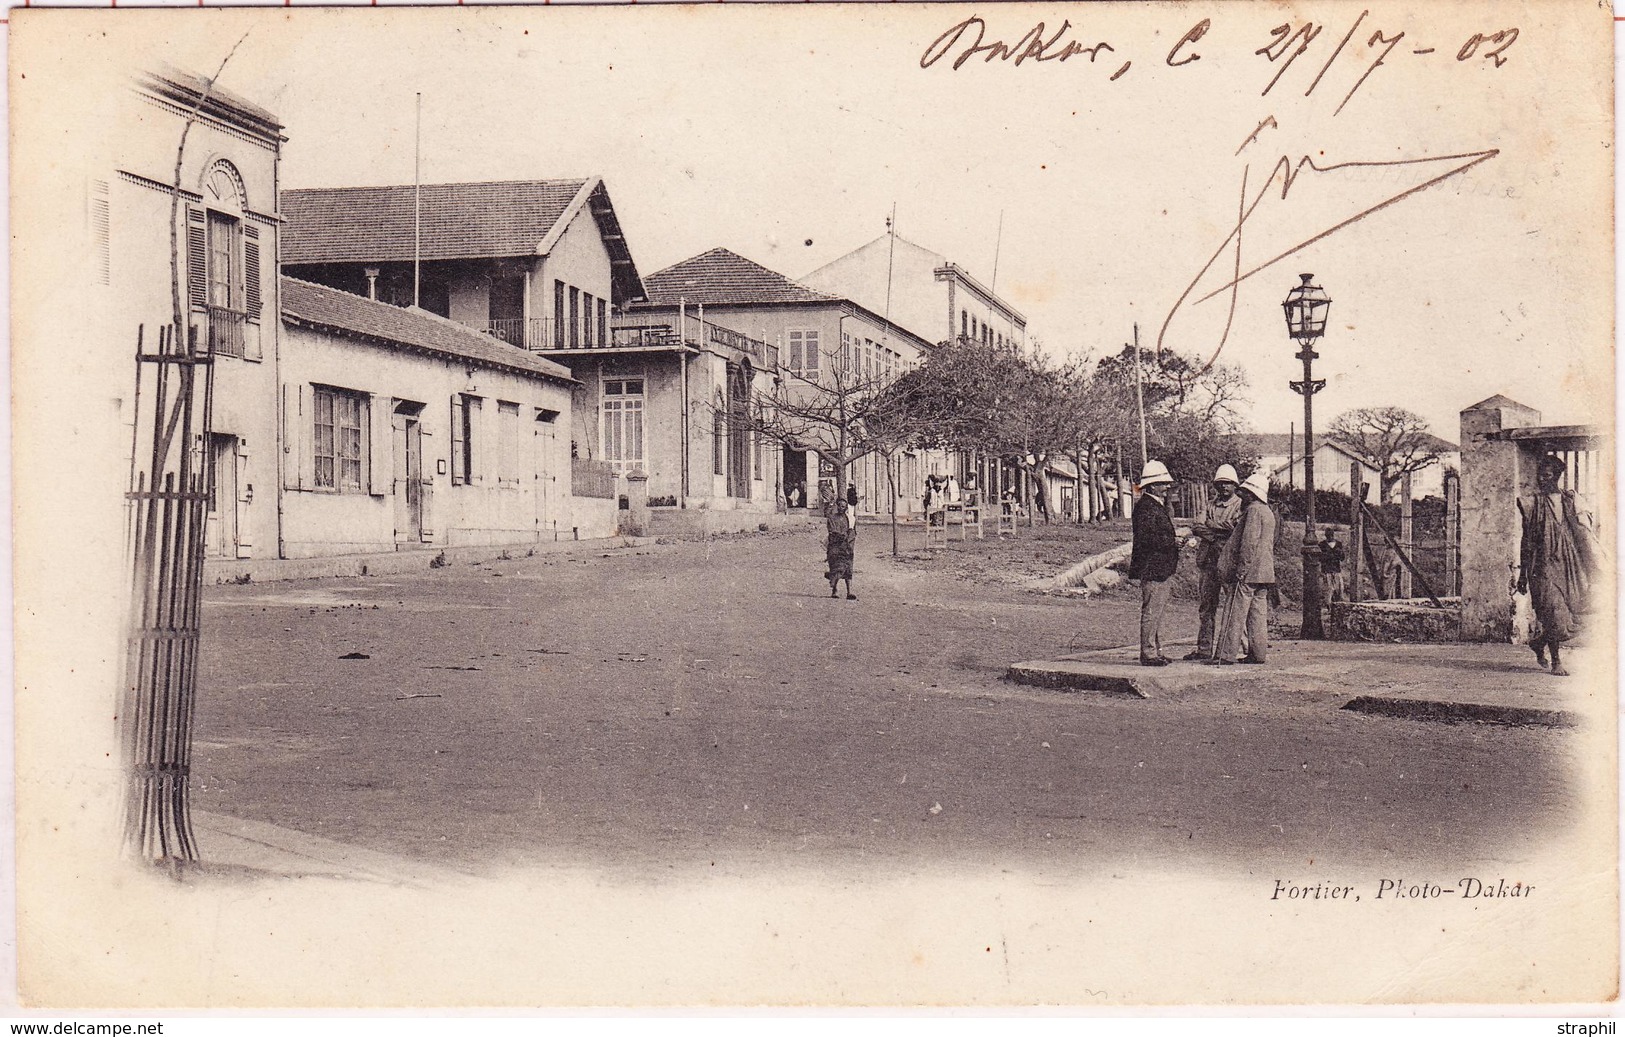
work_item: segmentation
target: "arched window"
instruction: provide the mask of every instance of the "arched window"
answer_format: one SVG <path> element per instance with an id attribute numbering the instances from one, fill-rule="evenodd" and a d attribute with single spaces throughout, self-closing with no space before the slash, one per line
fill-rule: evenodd
<path id="1" fill-rule="evenodd" d="M 200 184 L 201 206 L 187 206 L 186 249 L 188 300 L 192 310 L 206 313 L 205 325 L 211 349 L 216 355 L 239 356 L 258 353 L 258 334 L 245 335 L 245 324 L 258 324 L 262 309 L 261 286 L 262 278 L 259 230 L 246 219 L 247 201 L 242 177 L 232 163 L 220 159 L 209 166 Z"/>

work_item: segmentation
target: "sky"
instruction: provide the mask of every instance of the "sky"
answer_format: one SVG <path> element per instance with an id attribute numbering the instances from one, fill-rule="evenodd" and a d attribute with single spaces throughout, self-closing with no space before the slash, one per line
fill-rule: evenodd
<path id="1" fill-rule="evenodd" d="M 1302 401 L 1286 384 L 1302 375 L 1279 303 L 1307 271 L 1335 300 L 1314 373 L 1329 383 L 1315 401 L 1317 426 L 1349 407 L 1398 405 L 1416 411 L 1453 441 L 1460 408 L 1499 392 L 1539 409 L 1552 424 L 1612 415 L 1611 21 L 1576 4 L 1485 7 L 1294 5 L 691 7 L 246 12 L 130 23 L 159 36 L 168 61 L 208 72 L 246 31 L 220 82 L 278 114 L 286 125 L 284 188 L 412 182 L 416 95 L 422 94 L 421 163 L 424 182 L 603 176 L 642 274 L 721 245 L 795 278 L 881 235 L 895 205 L 898 233 L 965 266 L 995 287 L 1028 317 L 1029 335 L 1055 356 L 1106 356 L 1131 339 L 1243 366 L 1250 380 L 1248 422 L 1260 432 L 1302 422 Z M 977 40 L 1014 44 L 1041 21 L 1053 61 L 959 59 Z M 1283 199 L 1282 159 L 1298 174 Z M 1247 199 L 1239 255 L 1232 235 Z"/>

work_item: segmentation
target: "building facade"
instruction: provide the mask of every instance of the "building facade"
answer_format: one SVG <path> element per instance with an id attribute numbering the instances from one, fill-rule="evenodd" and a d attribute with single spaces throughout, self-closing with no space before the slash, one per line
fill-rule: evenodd
<path id="1" fill-rule="evenodd" d="M 761 343 L 764 355 L 777 358 L 772 367 L 740 364 L 757 378 L 776 379 L 790 393 L 805 394 L 884 384 L 922 361 L 931 344 L 854 301 L 809 288 L 725 248 L 716 248 L 657 272 L 646 278 L 647 300 L 631 307 L 625 320 L 628 335 L 639 326 L 665 327 L 675 320 L 703 320 L 705 326 Z M 832 492 L 838 478 L 830 463 L 809 447 L 762 441 L 750 445 L 776 480 L 766 506 L 777 508 L 818 508 Z M 893 505 L 885 457 L 871 454 L 854 463 L 846 477 L 857 488 L 860 515 L 888 515 Z M 927 473 L 922 455 L 906 451 L 895 458 L 896 508 L 901 515 L 920 510 L 918 485 Z M 738 397 L 712 392 L 710 443 L 715 458 L 729 451 L 725 438 L 731 422 L 714 420 L 718 407 L 735 406 Z"/>
<path id="2" fill-rule="evenodd" d="M 605 343 L 612 313 L 643 296 L 642 285 L 604 182 L 600 178 L 289 190 L 283 193 L 284 235 L 281 267 L 288 275 L 403 307 L 414 306 L 485 332 L 521 349 L 570 348 Z"/>
<path id="3" fill-rule="evenodd" d="M 961 265 L 938 253 L 890 232 L 806 274 L 800 280 L 810 288 L 843 297 L 884 315 L 890 323 L 932 344 L 966 339 L 1025 351 L 1028 347 L 1026 317 Z M 1008 494 L 1029 507 L 1034 497 L 1033 479 L 1016 460 L 931 450 L 920 458 L 924 474 L 954 474 L 963 485 L 972 478 L 990 500 Z M 1057 470 L 1047 473 L 1047 494 L 1052 512 L 1060 508 L 1060 484 L 1070 481 L 1076 494 L 1076 480 Z"/>
<path id="4" fill-rule="evenodd" d="M 212 471 L 205 540 L 210 557 L 236 559 L 274 555 L 279 536 L 276 502 L 277 286 L 276 259 L 279 244 L 278 173 L 284 129 L 273 114 L 191 73 L 166 68 L 139 76 L 125 100 L 125 116 L 114 130 L 112 168 L 89 185 L 92 293 L 99 337 L 109 344 L 105 378 L 127 436 L 124 456 L 127 461 L 137 413 L 154 405 L 151 377 L 138 394 L 135 357 L 138 328 L 147 354 L 156 350 L 159 331 L 178 319 L 214 356 L 211 430 L 204 441 L 191 444 L 198 470 Z"/>
<path id="5" fill-rule="evenodd" d="M 281 402 L 283 557 L 394 551 L 424 545 L 458 546 L 524 544 L 615 534 L 616 501 L 608 494 L 575 496 L 566 436 L 574 383 L 564 367 L 527 351 L 517 350 L 444 317 L 394 306 L 290 278 L 282 279 L 283 380 Z"/>

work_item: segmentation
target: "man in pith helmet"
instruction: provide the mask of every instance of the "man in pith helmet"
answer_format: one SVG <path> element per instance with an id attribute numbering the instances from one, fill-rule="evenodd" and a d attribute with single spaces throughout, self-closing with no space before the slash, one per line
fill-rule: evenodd
<path id="1" fill-rule="evenodd" d="M 1213 477 L 1214 497 L 1208 504 L 1205 520 L 1194 525 L 1193 532 L 1200 542 L 1197 553 L 1199 612 L 1199 628 L 1196 648 L 1185 656 L 1186 661 L 1213 658 L 1216 635 L 1215 621 L 1221 599 L 1222 585 L 1217 573 L 1220 554 L 1229 540 L 1242 512 L 1242 501 L 1236 493 L 1240 480 L 1235 469 L 1229 463 L 1219 466 Z"/>
<path id="2" fill-rule="evenodd" d="M 1179 544 L 1166 500 L 1174 481 L 1162 461 L 1151 460 L 1145 464 L 1139 483 L 1141 494 L 1135 504 L 1132 518 L 1133 540 L 1128 576 L 1141 582 L 1142 598 L 1140 629 L 1140 663 L 1149 666 L 1163 666 L 1171 662 L 1161 653 L 1160 628 L 1171 591 L 1169 581 L 1177 568 Z"/>
<path id="3" fill-rule="evenodd" d="M 1268 638 L 1268 592 L 1275 583 L 1274 554 L 1276 519 L 1268 504 L 1268 480 L 1262 471 L 1255 471 L 1237 490 L 1244 503 L 1242 517 L 1220 555 L 1217 574 L 1225 582 L 1224 617 L 1214 662 L 1227 665 L 1238 661 L 1257 664 L 1266 663 Z M 1245 635 L 1246 657 L 1239 659 Z"/>

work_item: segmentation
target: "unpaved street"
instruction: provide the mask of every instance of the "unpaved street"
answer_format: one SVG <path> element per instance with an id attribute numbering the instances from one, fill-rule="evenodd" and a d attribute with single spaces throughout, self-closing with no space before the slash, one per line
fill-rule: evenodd
<path id="1" fill-rule="evenodd" d="M 864 529 L 855 602 L 828 599 L 817 534 L 810 530 L 446 567 L 415 575 L 209 588 L 195 783 L 199 807 L 455 867 L 560 863 L 642 872 L 698 864 L 745 871 L 761 863 L 870 864 L 896 869 L 971 862 L 1039 870 L 1108 867 L 1135 862 L 1237 868 L 1311 860 L 1361 869 L 1437 860 L 1465 866 L 1519 852 L 1565 824 L 1571 800 L 1562 731 L 1421 723 L 1343 713 L 1331 696 L 1269 678 L 1152 702 L 1041 692 L 1001 680 L 1009 662 L 1133 642 L 1137 594 L 1083 603 L 880 557 L 888 536 Z M 1189 637 L 1195 615 L 1176 603 L 1171 625 Z"/>

